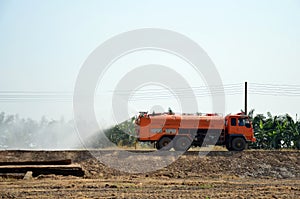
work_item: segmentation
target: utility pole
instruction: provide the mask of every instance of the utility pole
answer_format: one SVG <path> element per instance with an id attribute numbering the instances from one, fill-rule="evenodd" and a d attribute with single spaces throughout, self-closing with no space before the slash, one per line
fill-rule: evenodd
<path id="1" fill-rule="evenodd" d="M 245 82 L 245 109 L 244 107 L 245 115 L 249 114 L 248 113 L 247 110 L 247 82 Z"/>

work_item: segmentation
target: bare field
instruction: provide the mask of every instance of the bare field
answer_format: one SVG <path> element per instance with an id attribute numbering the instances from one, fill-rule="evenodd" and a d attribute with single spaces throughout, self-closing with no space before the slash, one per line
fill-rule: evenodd
<path id="1" fill-rule="evenodd" d="M 51 175 L 41 175 L 27 180 L 6 178 L 0 178 L 0 194 L 1 198 L 300 198 L 300 151 L 252 151 L 236 152 L 214 151 L 203 157 L 198 157 L 198 152 L 194 151 L 188 152 L 173 163 L 167 167 L 148 173 L 132 174 L 116 170 L 108 167 L 100 163 L 87 151 L 0 151 L 0 161 L 24 161 L 51 160 L 68 158 L 72 159 L 74 163 L 80 164 L 83 168 L 86 176 L 82 177 Z M 148 166 L 152 162 L 142 161 L 140 167 Z M 109 155 L 111 151 L 104 152 L 100 151 L 101 155 Z M 143 154 L 139 155 L 142 159 Z"/>

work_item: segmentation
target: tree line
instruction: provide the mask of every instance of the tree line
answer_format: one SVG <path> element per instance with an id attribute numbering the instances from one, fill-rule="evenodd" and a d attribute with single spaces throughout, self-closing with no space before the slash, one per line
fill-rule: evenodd
<path id="1" fill-rule="evenodd" d="M 83 148 L 82 144 L 75 130 L 75 126 L 74 121 L 65 121 L 63 118 L 59 120 L 49 120 L 43 117 L 38 121 L 28 118 L 27 119 L 21 118 L 17 115 L 8 115 L 3 112 L 0 115 L 0 149 L 10 149 L 14 148 L 21 149 L 60 149 Z M 289 114 L 273 116 L 269 111 L 266 116 L 262 114 L 258 114 L 254 115 L 254 110 L 251 110 L 248 114 L 252 122 L 255 136 L 257 140 L 256 142 L 249 145 L 249 148 L 256 149 L 300 149 L 300 121 L 294 121 Z M 107 138 L 111 142 L 118 146 L 127 146 L 131 147 L 135 145 L 137 140 L 137 135 L 135 131 L 134 117 L 126 121 L 107 129 L 102 132 L 97 132 L 87 140 L 84 141 L 85 147 L 92 148 L 102 148 L 111 146 L 111 144 L 107 143 Z M 105 134 L 106 139 L 102 139 Z M 147 143 L 142 144 L 147 145 Z"/>

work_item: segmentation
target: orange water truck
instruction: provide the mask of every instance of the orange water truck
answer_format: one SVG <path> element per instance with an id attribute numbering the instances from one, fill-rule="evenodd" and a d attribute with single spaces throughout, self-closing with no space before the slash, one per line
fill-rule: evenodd
<path id="1" fill-rule="evenodd" d="M 173 147 L 175 151 L 183 151 L 187 150 L 192 146 L 217 145 L 226 146 L 227 149 L 231 151 L 241 151 L 245 149 L 248 143 L 256 141 L 251 121 L 250 121 L 248 116 L 242 113 L 230 115 L 224 117 L 218 114 L 183 114 L 163 113 L 149 114 L 146 112 L 140 112 L 135 121 L 136 125 L 136 129 L 138 137 L 138 141 L 155 143 L 156 149 L 169 150 Z"/>

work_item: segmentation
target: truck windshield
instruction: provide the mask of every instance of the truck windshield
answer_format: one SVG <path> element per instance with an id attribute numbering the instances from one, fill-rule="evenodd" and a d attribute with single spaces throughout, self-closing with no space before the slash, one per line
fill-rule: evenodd
<path id="1" fill-rule="evenodd" d="M 241 126 L 245 126 L 245 118 L 239 118 L 238 121 L 238 125 Z"/>
<path id="2" fill-rule="evenodd" d="M 250 125 L 250 122 L 248 118 L 239 118 L 238 121 L 238 125 L 241 126 L 246 126 L 248 129 Z"/>

